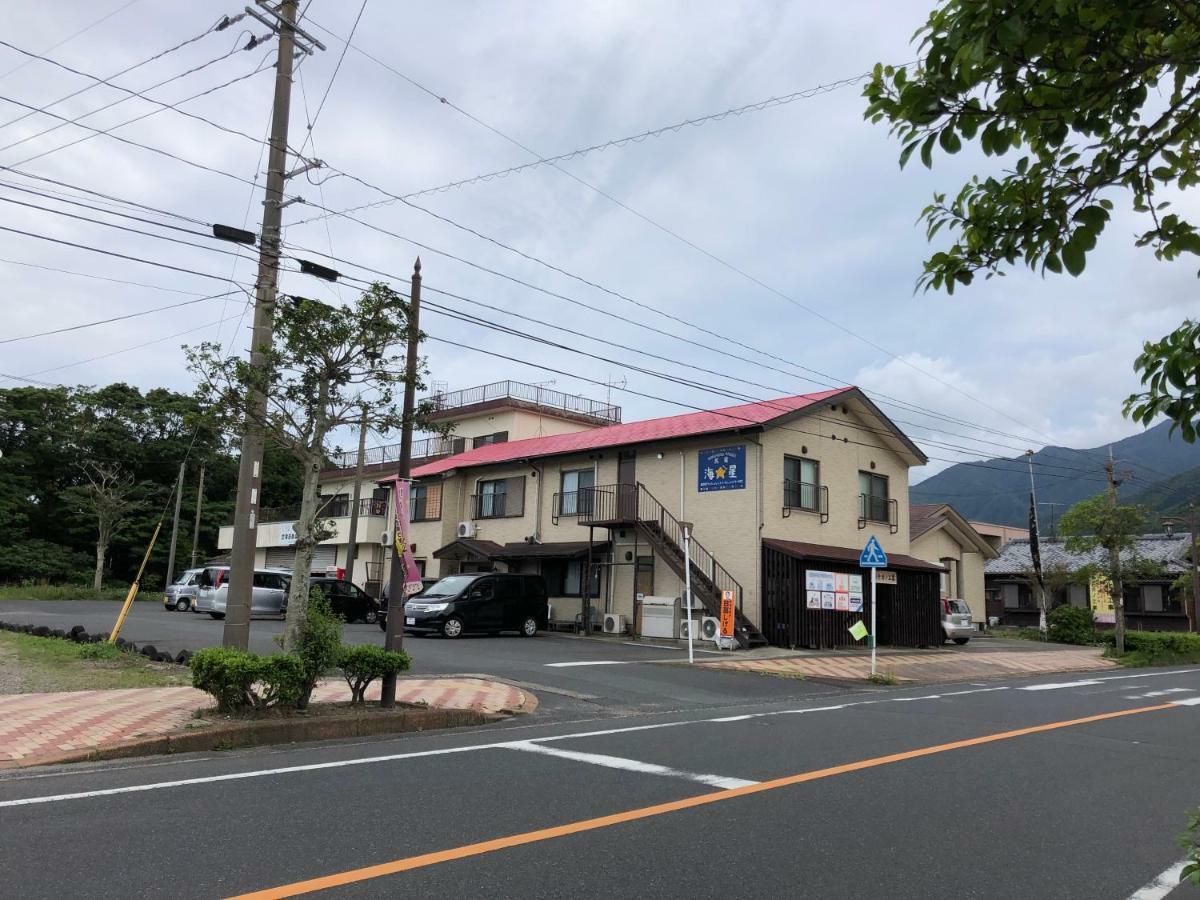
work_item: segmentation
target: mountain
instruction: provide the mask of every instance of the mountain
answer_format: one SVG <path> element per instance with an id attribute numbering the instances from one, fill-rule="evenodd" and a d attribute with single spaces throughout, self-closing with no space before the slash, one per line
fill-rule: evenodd
<path id="1" fill-rule="evenodd" d="M 1157 531 L 1157 523 L 1164 516 L 1187 518 L 1189 501 L 1200 503 L 1200 466 L 1129 493 L 1124 499 L 1127 502 L 1144 506 L 1149 510 L 1150 527 Z"/>
<path id="2" fill-rule="evenodd" d="M 993 459 L 977 464 L 959 463 L 909 488 L 911 503 L 949 503 L 968 519 L 1025 527 L 1028 523 L 1029 475 L 1025 457 Z M 1169 436 L 1169 423 L 1165 422 L 1111 445 L 1118 475 L 1126 474 L 1120 494 L 1122 501 L 1135 502 L 1136 495 L 1160 486 L 1163 492 L 1152 497 L 1156 510 L 1160 503 L 1174 504 L 1171 498 L 1190 484 L 1200 487 L 1200 472 L 1174 485 L 1168 483 L 1200 466 L 1200 444 L 1188 445 L 1177 435 Z M 1039 510 L 1040 520 L 1056 519 L 1074 503 L 1103 491 L 1106 484 L 1104 465 L 1109 453 L 1109 445 L 1081 450 L 1051 445 L 1033 454 L 1039 504 L 1048 504 Z"/>

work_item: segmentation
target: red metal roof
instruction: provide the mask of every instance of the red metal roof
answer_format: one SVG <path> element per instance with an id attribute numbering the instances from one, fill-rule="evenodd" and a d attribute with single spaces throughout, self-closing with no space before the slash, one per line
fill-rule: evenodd
<path id="1" fill-rule="evenodd" d="M 614 425 L 565 434 L 540 437 L 488 445 L 428 463 L 415 469 L 411 475 L 416 478 L 434 475 L 458 468 L 502 463 L 532 458 L 565 454 L 728 431 L 736 429 L 764 425 L 856 388 L 847 387 L 826 391 L 667 417 Z"/>

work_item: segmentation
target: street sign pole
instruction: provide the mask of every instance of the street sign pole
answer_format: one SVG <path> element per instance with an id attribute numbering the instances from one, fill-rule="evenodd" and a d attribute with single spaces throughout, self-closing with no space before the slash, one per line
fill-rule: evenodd
<path id="1" fill-rule="evenodd" d="M 860 556 L 859 563 L 860 567 L 870 569 L 871 587 L 870 633 L 868 639 L 870 644 L 871 656 L 870 674 L 873 678 L 876 674 L 877 650 L 877 569 L 886 567 L 888 563 L 887 555 L 873 534 L 871 535 Z"/>
<path id="2" fill-rule="evenodd" d="M 682 525 L 684 541 L 685 573 L 685 601 L 687 621 L 688 641 L 688 652 L 689 664 L 694 664 L 694 633 L 692 611 L 690 551 L 690 545 L 691 523 L 683 521 Z"/>
<path id="3" fill-rule="evenodd" d="M 870 636 L 871 658 L 870 672 L 871 676 L 876 676 L 876 647 L 877 643 L 876 630 L 876 567 L 870 568 L 871 578 L 871 617 Z"/>

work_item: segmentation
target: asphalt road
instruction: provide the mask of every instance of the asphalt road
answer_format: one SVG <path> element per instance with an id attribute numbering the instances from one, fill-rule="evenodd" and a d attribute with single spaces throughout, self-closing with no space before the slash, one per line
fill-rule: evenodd
<path id="1" fill-rule="evenodd" d="M 1166 892 L 1136 893 L 1182 859 L 1175 839 L 1200 794 L 1200 670 L 1069 676 L 930 688 L 843 690 L 837 697 L 779 702 L 744 701 L 738 708 L 632 715 L 595 721 L 543 722 L 536 716 L 495 726 L 361 742 L 96 765 L 0 777 L 0 870 L 5 897 L 212 898 L 265 890 L 260 896 L 403 897 L 565 898 L 570 897 L 1072 898 L 1083 900 L 1151 900 Z M 1170 894 L 1172 900 L 1198 895 L 1185 887 Z"/>
<path id="2" fill-rule="evenodd" d="M 671 646 L 582 638 L 561 634 L 542 634 L 530 640 L 514 635 L 464 637 L 453 641 L 438 637 L 406 637 L 405 648 L 413 658 L 413 675 L 486 674 L 524 685 L 538 694 L 544 714 L 568 717 L 679 710 L 803 698 L 837 690 L 827 685 L 739 672 L 695 671 L 685 666 L 645 665 L 655 661 L 687 659 L 685 650 Z M 127 639 L 172 653 L 221 644 L 223 623 L 206 615 L 165 611 L 160 603 L 135 602 L 121 634 Z M 91 632 L 110 631 L 119 610 L 115 603 L 103 601 L 0 601 L 0 620 L 69 629 L 78 623 Z M 277 649 L 273 639 L 283 630 L 278 619 L 254 619 L 251 630 L 251 649 L 266 653 Z M 348 624 L 343 635 L 346 642 L 382 644 L 383 634 L 377 625 Z M 699 651 L 699 658 L 716 658 L 716 654 Z"/>

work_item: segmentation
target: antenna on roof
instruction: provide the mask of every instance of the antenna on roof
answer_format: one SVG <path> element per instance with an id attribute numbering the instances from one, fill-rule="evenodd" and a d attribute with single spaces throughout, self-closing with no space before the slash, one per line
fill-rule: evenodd
<path id="1" fill-rule="evenodd" d="M 606 386 L 606 404 L 611 407 L 612 405 L 612 398 L 611 396 L 613 388 L 624 389 L 627 385 L 627 380 L 626 376 L 610 377 L 603 382 Z"/>

